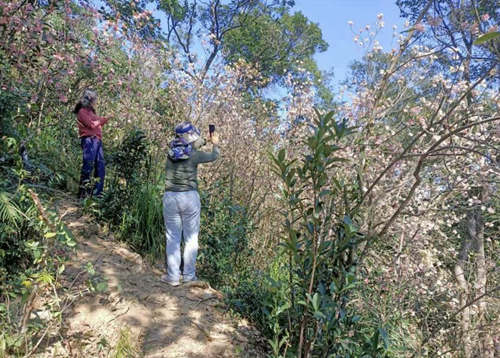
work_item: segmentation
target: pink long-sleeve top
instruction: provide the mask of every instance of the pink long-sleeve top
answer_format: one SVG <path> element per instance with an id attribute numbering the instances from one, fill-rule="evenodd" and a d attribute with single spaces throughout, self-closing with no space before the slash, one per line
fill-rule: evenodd
<path id="1" fill-rule="evenodd" d="M 96 115 L 94 109 L 90 107 L 83 107 L 78 111 L 77 118 L 78 128 L 80 137 L 95 136 L 102 140 L 102 126 L 109 120 L 104 117 L 100 117 Z"/>

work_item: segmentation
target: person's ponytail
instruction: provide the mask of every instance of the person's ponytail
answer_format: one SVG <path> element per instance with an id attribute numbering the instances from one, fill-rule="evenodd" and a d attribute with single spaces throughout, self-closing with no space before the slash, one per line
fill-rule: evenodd
<path id="1" fill-rule="evenodd" d="M 78 114 L 79 111 L 83 106 L 81 101 L 79 101 L 76 105 L 73 111 L 74 114 Z"/>

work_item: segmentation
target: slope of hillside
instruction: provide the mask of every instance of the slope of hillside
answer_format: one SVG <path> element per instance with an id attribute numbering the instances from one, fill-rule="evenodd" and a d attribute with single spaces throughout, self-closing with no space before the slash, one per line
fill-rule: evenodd
<path id="1" fill-rule="evenodd" d="M 38 356 L 43 357 L 242 357 L 257 357 L 265 355 L 256 348 L 255 343 L 260 339 L 258 333 L 244 321 L 238 321 L 226 314 L 221 294 L 204 282 L 171 287 L 160 281 L 161 271 L 144 262 L 139 255 L 126 248 L 123 244 L 114 240 L 112 235 L 103 233 L 91 219 L 83 214 L 77 203 L 65 199 L 55 203 L 56 210 L 76 238 L 77 244 L 76 252 L 67 264 L 62 279 L 67 305 L 62 317 L 62 328 L 59 333 Z M 35 307 L 34 314 L 43 317 L 42 300 L 39 308 Z"/>

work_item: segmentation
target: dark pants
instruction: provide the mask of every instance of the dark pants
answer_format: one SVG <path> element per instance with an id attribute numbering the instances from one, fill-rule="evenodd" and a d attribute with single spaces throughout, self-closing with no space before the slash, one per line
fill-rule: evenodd
<path id="1" fill-rule="evenodd" d="M 81 137 L 81 145 L 83 153 L 83 162 L 81 172 L 79 197 L 87 197 L 90 193 L 90 188 L 89 188 L 92 172 L 94 172 L 94 177 L 99 178 L 94 187 L 93 191 L 93 195 L 100 195 L 103 189 L 105 174 L 105 163 L 103 153 L 102 141 L 94 136 L 91 137 Z"/>

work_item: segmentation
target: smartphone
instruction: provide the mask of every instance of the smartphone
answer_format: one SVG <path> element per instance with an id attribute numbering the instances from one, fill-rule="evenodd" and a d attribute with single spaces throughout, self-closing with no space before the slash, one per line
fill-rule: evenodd
<path id="1" fill-rule="evenodd" d="M 213 134 L 215 130 L 215 126 L 214 124 L 210 124 L 209 127 L 209 135 L 212 136 L 212 134 Z"/>

